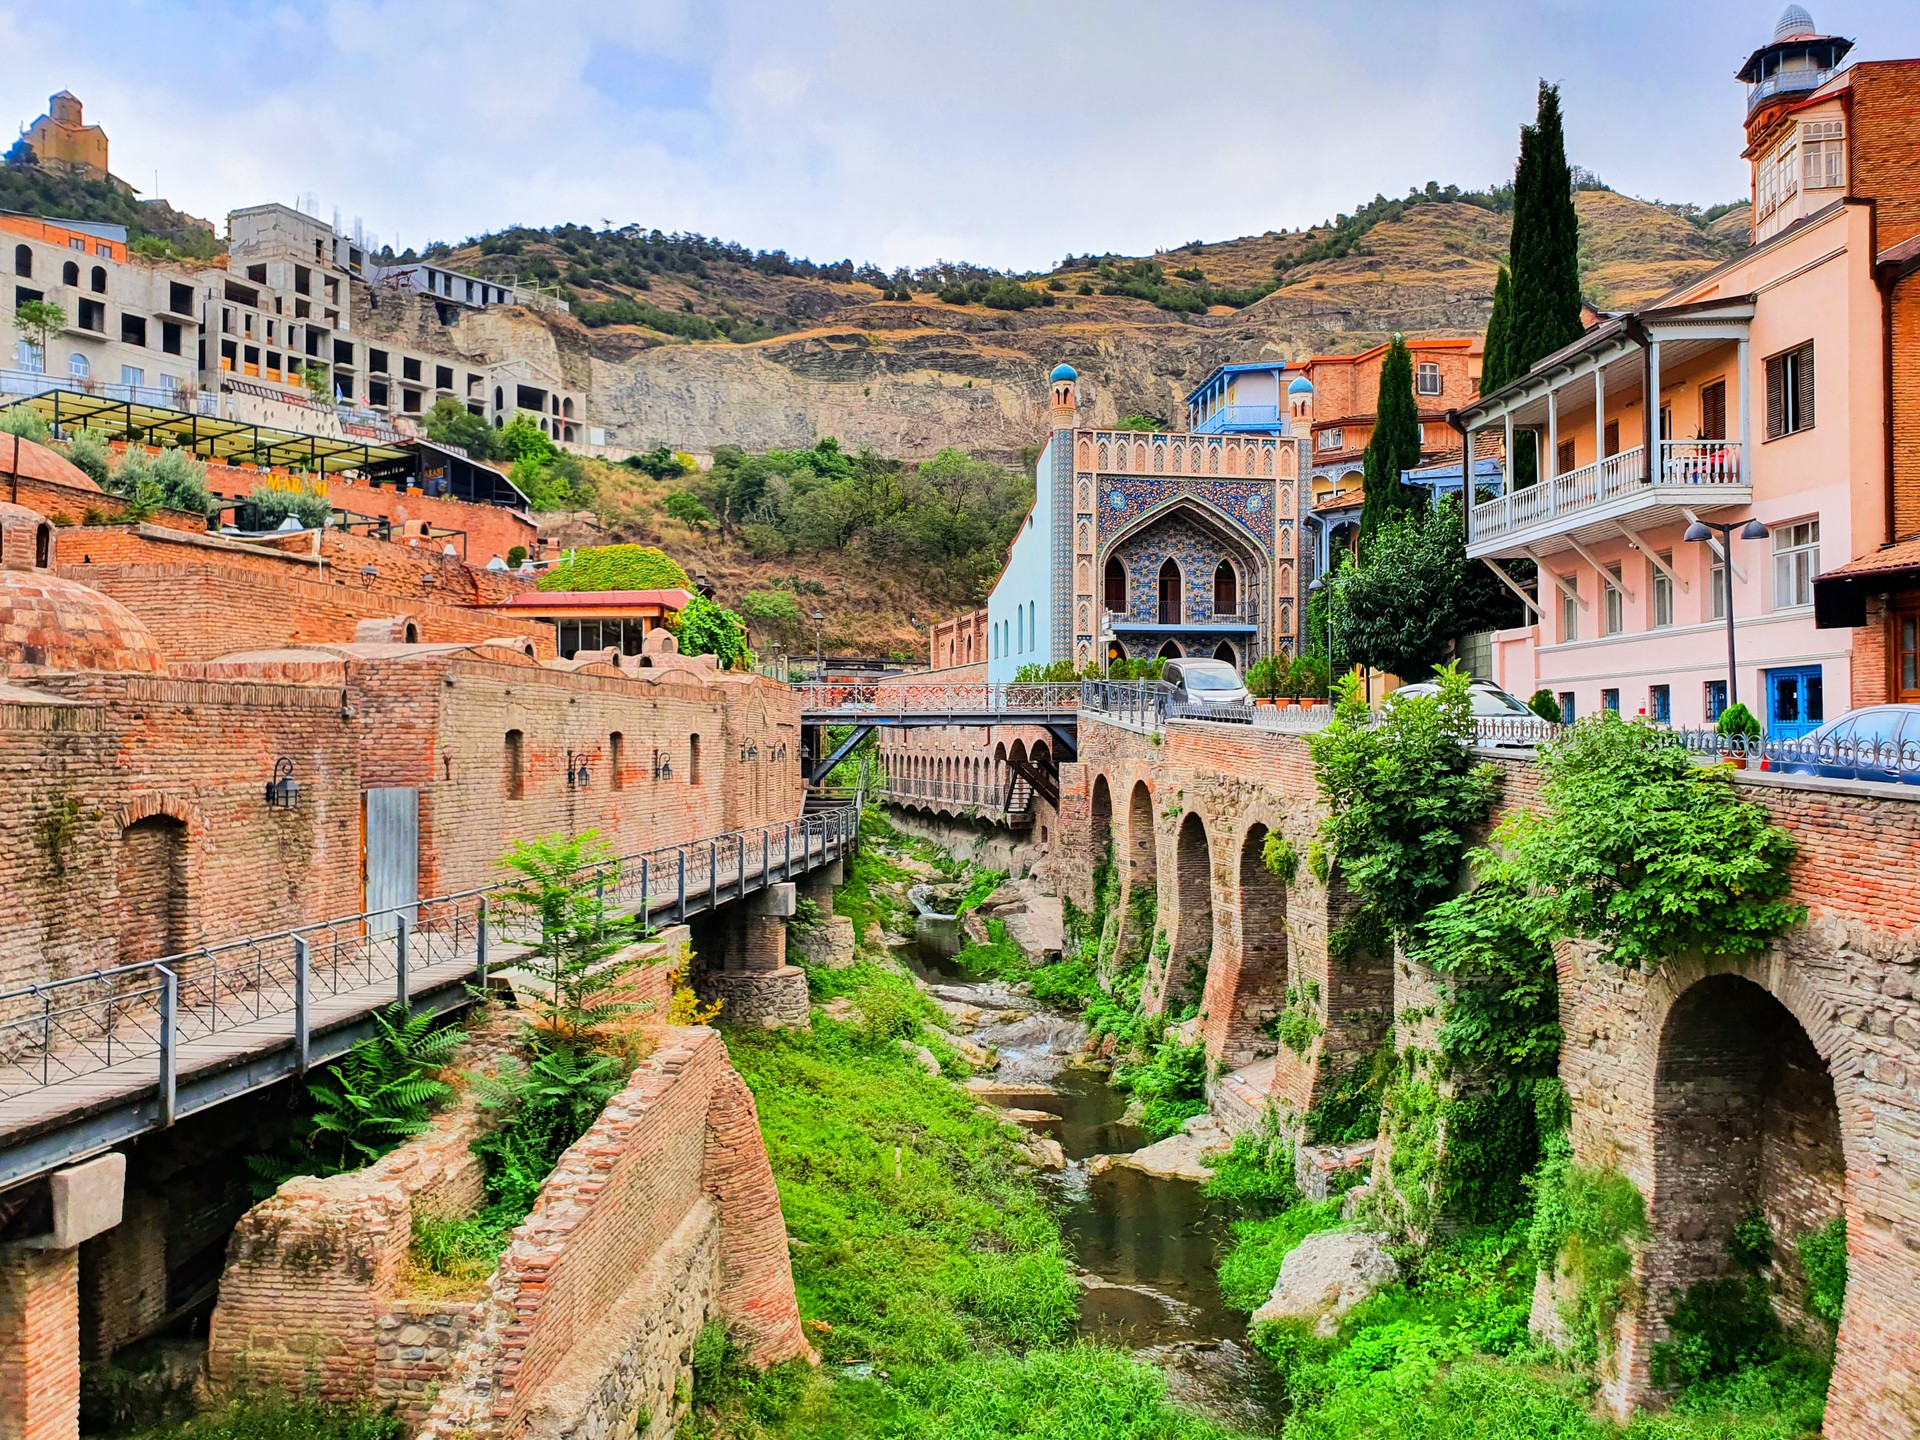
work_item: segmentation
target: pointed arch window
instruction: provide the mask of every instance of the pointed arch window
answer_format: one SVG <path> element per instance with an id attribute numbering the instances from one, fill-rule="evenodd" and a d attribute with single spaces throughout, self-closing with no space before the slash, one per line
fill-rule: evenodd
<path id="1" fill-rule="evenodd" d="M 1127 578 L 1125 569 L 1117 556 L 1107 559 L 1104 574 L 1104 609 L 1110 613 L 1123 614 L 1127 612 Z"/>
<path id="2" fill-rule="evenodd" d="M 1182 618 L 1182 577 L 1178 564 L 1170 557 L 1162 564 L 1158 579 L 1158 624 L 1178 624 Z"/>
<path id="3" fill-rule="evenodd" d="M 1238 615 L 1239 609 L 1238 577 L 1231 562 L 1223 559 L 1218 566 L 1214 578 L 1213 610 L 1216 616 Z"/>

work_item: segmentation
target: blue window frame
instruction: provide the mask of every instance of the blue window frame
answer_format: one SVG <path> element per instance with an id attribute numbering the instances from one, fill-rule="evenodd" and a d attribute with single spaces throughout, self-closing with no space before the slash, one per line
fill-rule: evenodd
<path id="1" fill-rule="evenodd" d="M 1767 734 L 1770 739 L 1794 739 L 1804 736 L 1824 721 L 1823 680 L 1821 666 L 1771 669 L 1765 673 Z"/>
<path id="2" fill-rule="evenodd" d="M 1649 718 L 1658 724 L 1671 724 L 1671 687 L 1665 683 L 1649 686 Z"/>
<path id="3" fill-rule="evenodd" d="M 1727 707 L 1727 683 L 1723 680 L 1710 680 L 1705 683 L 1705 697 L 1706 719 L 1709 724 L 1716 722 Z"/>
<path id="4" fill-rule="evenodd" d="M 1558 699 L 1561 715 L 1561 723 L 1571 725 L 1575 719 L 1575 692 L 1559 692 Z"/>
<path id="5" fill-rule="evenodd" d="M 1606 688 L 1601 691 L 1601 703 L 1603 709 L 1618 715 L 1620 711 L 1620 691 L 1616 688 Z"/>

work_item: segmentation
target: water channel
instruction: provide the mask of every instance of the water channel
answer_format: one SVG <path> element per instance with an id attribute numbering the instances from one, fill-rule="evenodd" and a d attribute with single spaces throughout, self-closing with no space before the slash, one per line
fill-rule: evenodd
<path id="1" fill-rule="evenodd" d="M 1218 1250 L 1228 1237 L 1229 1216 L 1202 1197 L 1198 1184 L 1122 1166 L 1089 1167 L 1094 1157 L 1127 1154 L 1151 1139 L 1126 1117 L 1126 1096 L 1081 1059 L 1088 1033 L 1080 1018 L 1040 1007 L 1013 986 L 971 974 L 956 958 L 963 947 L 956 920 L 939 912 L 946 887 L 915 886 L 909 896 L 919 913 L 915 941 L 903 947 L 902 957 L 937 998 L 977 1007 L 984 1013 L 971 1038 L 997 1051 L 999 1062 L 983 1100 L 1024 1114 L 1021 1123 L 1060 1142 L 1068 1165 L 1046 1176 L 1080 1269 L 1080 1335 L 1123 1347 L 1165 1371 L 1174 1398 L 1245 1434 L 1276 1434 L 1274 1376 L 1270 1366 L 1246 1344 L 1246 1318 L 1224 1307 L 1216 1281 Z"/>

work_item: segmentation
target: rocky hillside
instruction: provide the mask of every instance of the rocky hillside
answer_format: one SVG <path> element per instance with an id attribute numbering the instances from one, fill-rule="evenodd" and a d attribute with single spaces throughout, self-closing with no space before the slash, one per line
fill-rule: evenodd
<path id="1" fill-rule="evenodd" d="M 783 274 L 723 256 L 646 271 L 584 231 L 520 231 L 449 251 L 455 263 L 500 273 L 543 276 L 569 286 L 587 323 L 554 321 L 556 349 L 590 368 L 595 410 L 632 445 L 663 443 L 700 453 L 729 442 L 754 450 L 811 444 L 820 435 L 910 459 L 953 445 L 1009 459 L 1037 437 L 1047 369 L 1064 358 L 1080 369 L 1090 420 L 1107 424 L 1135 411 L 1174 417 L 1185 391 L 1220 361 L 1360 350 L 1398 331 L 1413 335 L 1473 334 L 1484 328 L 1497 266 L 1508 250 L 1508 216 L 1470 203 L 1430 203 L 1371 227 L 1346 254 L 1294 264 L 1276 276 L 1275 260 L 1307 253 L 1332 230 L 1264 235 L 1190 246 L 1156 257 L 1174 293 L 1280 285 L 1243 309 L 1169 310 L 1143 298 L 1101 293 L 1082 265 L 1029 280 L 1041 303 L 1017 310 L 943 300 L 917 282 L 908 299 L 888 276 L 846 265 Z M 1578 194 L 1587 293 L 1602 307 L 1640 304 L 1736 253 L 1746 234 L 1744 208 L 1701 224 L 1673 209 L 1592 189 Z"/>

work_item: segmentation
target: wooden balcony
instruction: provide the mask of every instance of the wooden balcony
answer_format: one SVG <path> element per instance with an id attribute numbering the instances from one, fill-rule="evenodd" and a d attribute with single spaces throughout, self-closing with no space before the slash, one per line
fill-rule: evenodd
<path id="1" fill-rule="evenodd" d="M 1751 504 L 1752 490 L 1740 440 L 1660 442 L 1656 469 L 1649 475 L 1644 447 L 1637 447 L 1474 505 L 1467 551 L 1472 558 L 1520 558 L 1570 548 L 1572 544 L 1620 534 L 1620 528 L 1651 528 L 1685 519 L 1690 512 Z"/>

